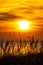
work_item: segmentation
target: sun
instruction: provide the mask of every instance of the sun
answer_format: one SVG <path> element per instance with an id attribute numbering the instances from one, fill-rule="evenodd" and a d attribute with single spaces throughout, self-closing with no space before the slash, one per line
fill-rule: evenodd
<path id="1" fill-rule="evenodd" d="M 21 30 L 28 30 L 30 22 L 26 20 L 20 20 L 22 21 L 18 21 L 18 25 Z"/>

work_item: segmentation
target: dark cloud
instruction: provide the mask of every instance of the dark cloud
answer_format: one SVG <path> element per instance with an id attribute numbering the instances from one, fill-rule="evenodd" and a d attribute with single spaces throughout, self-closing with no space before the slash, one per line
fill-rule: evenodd
<path id="1" fill-rule="evenodd" d="M 26 7 L 18 7 L 20 8 L 16 8 L 19 10 L 29 9 Z"/>
<path id="2" fill-rule="evenodd" d="M 43 6 L 30 6 L 29 9 L 32 10 L 38 10 L 36 9 L 40 10 L 43 10 Z"/>
<path id="3" fill-rule="evenodd" d="M 12 29 L 9 27 L 0 27 L 0 30 L 7 29 Z"/>
<path id="4" fill-rule="evenodd" d="M 29 14 L 33 14 L 33 11 L 35 7 L 30 7 L 32 6 L 28 7 L 19 7 L 17 10 L 24 13 Z"/>
<path id="5" fill-rule="evenodd" d="M 38 11 L 43 10 L 43 6 L 34 6 L 33 4 L 33 6 L 21 7 L 17 8 L 18 11 L 21 11 L 25 13 L 32 14 L 37 10 L 40 10 Z M 40 13 L 41 13 L 41 12 L 40 11 Z"/>
<path id="6" fill-rule="evenodd" d="M 35 17 L 37 18 L 33 18 L 32 20 L 43 20 L 43 17 Z"/>
<path id="7" fill-rule="evenodd" d="M 5 12 L 0 12 L 0 21 L 6 21 L 19 18 L 21 18 L 23 17 L 15 15 Z"/>
<path id="8" fill-rule="evenodd" d="M 19 12 L 26 15 L 26 14 L 31 15 L 31 14 L 34 15 L 35 14 L 36 16 L 43 13 L 43 12 L 39 11 L 42 10 L 43 10 L 43 6 L 33 5 L 26 5 L 26 6 L 25 8 L 25 4 L 23 7 L 18 7 L 17 10 Z M 38 14 L 36 14 L 37 13 L 40 13 Z M 40 20 L 40 19 L 39 18 L 39 20 Z"/>
<path id="9" fill-rule="evenodd" d="M 32 14 L 34 13 L 31 11 L 30 11 L 29 12 L 28 10 L 23 13 Z"/>
<path id="10" fill-rule="evenodd" d="M 43 20 L 43 17 L 38 17 L 35 19 L 39 20 Z"/>
<path id="11" fill-rule="evenodd" d="M 42 10 L 43 10 L 43 6 L 40 6 L 39 9 Z"/>

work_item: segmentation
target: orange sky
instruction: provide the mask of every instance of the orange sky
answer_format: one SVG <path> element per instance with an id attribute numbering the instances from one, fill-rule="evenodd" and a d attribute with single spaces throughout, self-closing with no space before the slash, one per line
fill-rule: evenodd
<path id="1" fill-rule="evenodd" d="M 38 32 L 39 32 L 41 37 L 43 38 L 43 33 L 42 35 L 43 31 L 43 0 L 0 0 L 0 32 L 13 32 L 18 31 L 18 26 L 17 28 L 16 22 L 19 20 L 25 19 L 31 22 L 32 22 L 32 24 L 31 24 L 34 30 L 38 30 Z M 30 32 L 29 29 L 28 32 Z M 35 23 L 33 23 L 33 22 L 34 22 Z M 32 31 L 33 33 L 33 30 Z"/>

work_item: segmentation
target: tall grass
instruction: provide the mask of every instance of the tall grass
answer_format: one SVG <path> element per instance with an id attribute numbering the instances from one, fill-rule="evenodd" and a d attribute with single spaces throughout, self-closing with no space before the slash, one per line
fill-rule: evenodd
<path id="1" fill-rule="evenodd" d="M 34 40 L 33 36 L 32 39 L 28 41 L 24 41 L 20 40 L 21 41 L 15 41 L 11 40 L 10 42 L 9 40 L 3 41 L 5 40 L 0 41 L 0 57 L 4 56 L 5 55 L 15 55 L 13 56 L 21 55 L 19 56 L 24 55 L 33 54 L 42 53 L 43 53 L 43 41 L 35 40 Z"/>

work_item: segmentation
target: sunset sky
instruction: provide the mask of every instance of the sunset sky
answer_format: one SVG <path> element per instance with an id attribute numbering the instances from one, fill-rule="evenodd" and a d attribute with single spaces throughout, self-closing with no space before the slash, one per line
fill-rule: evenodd
<path id="1" fill-rule="evenodd" d="M 43 0 L 0 0 L 0 33 L 3 32 L 13 32 L 18 31 L 18 26 L 17 22 L 23 20 L 28 20 L 28 22 L 31 22 L 30 27 L 32 27 L 31 31 L 34 32 L 32 31 L 36 32 L 34 31 L 39 32 L 39 36 L 40 36 L 42 40 L 43 36 Z M 29 28 L 28 31 L 29 32 L 31 33 Z M 20 32 L 20 31 L 19 30 L 19 32 Z"/>

